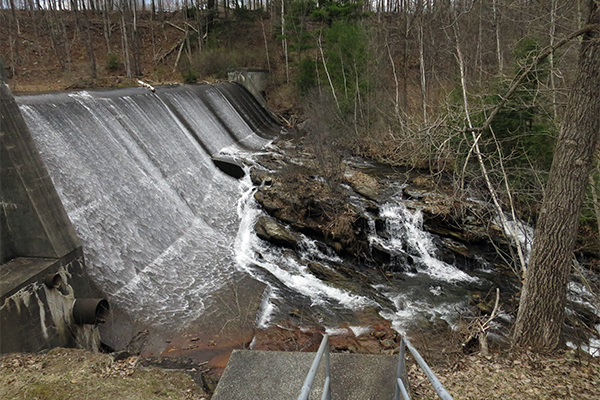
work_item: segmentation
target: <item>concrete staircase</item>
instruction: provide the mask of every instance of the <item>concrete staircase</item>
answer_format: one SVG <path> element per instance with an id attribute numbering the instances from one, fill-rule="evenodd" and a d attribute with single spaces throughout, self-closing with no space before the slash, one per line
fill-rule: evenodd
<path id="1" fill-rule="evenodd" d="M 316 353 L 301 353 L 266 351 L 234 350 L 212 398 L 218 400 L 296 400 L 300 394 L 302 386 Z M 394 382 L 397 370 L 398 356 L 338 353 L 330 353 L 332 400 L 392 400 L 394 396 Z M 320 399 L 324 382 L 324 363 L 321 363 L 313 387 L 310 399 Z"/>

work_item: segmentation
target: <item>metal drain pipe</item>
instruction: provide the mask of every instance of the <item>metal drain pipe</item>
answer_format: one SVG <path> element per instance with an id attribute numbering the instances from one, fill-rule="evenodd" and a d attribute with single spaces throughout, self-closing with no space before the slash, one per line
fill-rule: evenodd
<path id="1" fill-rule="evenodd" d="M 82 299 L 76 299 L 73 305 L 72 311 L 73 321 L 77 324 L 81 325 L 86 324 L 97 324 L 104 323 L 109 316 L 110 308 L 109 302 L 105 299 L 91 298 L 84 298 Z"/>

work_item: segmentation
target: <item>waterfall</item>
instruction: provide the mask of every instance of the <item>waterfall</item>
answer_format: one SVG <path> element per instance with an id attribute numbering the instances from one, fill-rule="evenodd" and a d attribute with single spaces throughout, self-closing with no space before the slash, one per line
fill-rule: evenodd
<path id="1" fill-rule="evenodd" d="M 236 251 L 239 265 L 243 266 L 249 274 L 269 285 L 268 298 L 258 319 L 264 326 L 286 317 L 293 309 L 304 308 L 307 315 L 311 313 L 318 315 L 319 321 L 330 331 L 334 332 L 339 322 L 353 324 L 361 322 L 354 319 L 353 312 L 367 308 L 378 309 L 381 316 L 391 321 L 396 331 L 405 332 L 420 319 L 432 320 L 438 318 L 454 323 L 459 310 L 466 310 L 469 298 L 468 291 L 474 289 L 487 288 L 488 282 L 463 272 L 456 266 L 445 263 L 434 256 L 435 248 L 431 235 L 423 229 L 421 212 L 410 211 L 405 207 L 401 198 L 393 198 L 380 206 L 380 217 L 386 221 L 386 238 L 377 235 L 372 223 L 371 241 L 393 252 L 410 254 L 413 263 L 399 279 L 384 277 L 381 271 L 367 266 L 360 266 L 372 281 L 361 288 L 348 289 L 319 279 L 310 271 L 309 264 L 315 262 L 332 271 L 339 265 L 348 264 L 331 250 L 327 250 L 301 233 L 297 251 L 292 252 L 270 244 L 258 238 L 252 229 L 257 219 L 264 214 L 253 197 L 255 190 L 247 178 L 245 194 L 240 198 L 238 210 L 241 222 L 236 241 Z M 405 258 L 392 261 L 401 264 Z"/>
<path id="2" fill-rule="evenodd" d="M 205 311 L 211 293 L 223 286 L 237 270 L 233 244 L 239 223 L 235 210 L 237 200 L 241 193 L 238 181 L 218 170 L 210 158 L 221 153 L 237 154 L 262 148 L 277 129 L 257 108 L 246 110 L 248 100 L 245 90 L 236 85 L 220 85 L 227 91 L 208 85 L 157 88 L 156 94 L 140 89 L 19 96 L 17 102 L 69 216 L 83 244 L 89 274 L 112 301 L 142 320 L 167 326 L 193 320 Z"/>
<path id="3" fill-rule="evenodd" d="M 391 254 L 393 266 L 360 265 L 341 258 L 323 244 L 301 234 L 296 251 L 274 246 L 258 238 L 254 230 L 255 221 L 264 214 L 253 197 L 255 189 L 247 176 L 239 181 L 218 169 L 213 160 L 224 155 L 252 159 L 252 153 L 263 149 L 281 129 L 242 87 L 231 84 L 160 87 L 153 93 L 142 88 L 20 96 L 16 100 L 67 212 L 83 244 L 88 273 L 112 302 L 143 323 L 182 328 L 209 313 L 217 301 L 213 294 L 232 282 L 232 277 L 249 275 L 268 285 L 257 321 L 261 327 L 299 312 L 333 333 L 343 323 L 360 332 L 360 313 L 370 309 L 391 321 L 397 331 L 406 332 L 421 320 L 443 319 L 452 324 L 458 313 L 467 309 L 471 291 L 485 293 L 498 286 L 489 269 L 468 267 L 469 273 L 456 261 L 440 260 L 435 237 L 424 230 L 421 212 L 406 209 L 402 197 L 392 197 L 379 206 L 378 226 L 371 220 L 370 244 Z M 581 305 L 595 309 L 584 287 L 570 285 L 571 294 L 579 294 Z M 336 277 L 345 275 L 346 282 L 334 282 L 326 276 Z"/>

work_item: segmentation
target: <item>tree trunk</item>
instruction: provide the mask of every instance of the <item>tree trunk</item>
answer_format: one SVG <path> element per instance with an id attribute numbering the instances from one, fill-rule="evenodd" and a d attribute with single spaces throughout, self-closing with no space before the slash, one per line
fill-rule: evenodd
<path id="1" fill-rule="evenodd" d="M 125 10 L 121 9 L 121 32 L 122 46 L 125 57 L 126 74 L 128 78 L 132 78 L 131 69 L 130 56 L 128 39 L 127 34 L 126 25 L 124 15 L 124 11 Z"/>
<path id="2" fill-rule="evenodd" d="M 496 53 L 498 65 L 498 74 L 502 76 L 503 70 L 503 58 L 501 50 L 500 41 L 500 31 L 499 22 L 497 14 L 496 1 L 498 0 L 493 0 L 493 18 L 495 31 L 496 41 Z"/>
<path id="3" fill-rule="evenodd" d="M 555 81 L 555 72 L 554 53 L 551 53 L 549 57 L 550 69 L 550 85 L 552 97 L 553 119 L 556 123 L 558 114 L 557 109 L 557 95 Z M 556 25 L 557 0 L 552 0 L 551 10 L 551 14 L 550 39 L 550 46 L 553 46 L 555 41 Z"/>
<path id="4" fill-rule="evenodd" d="M 287 40 L 285 36 L 285 21 L 284 0 L 281 0 L 281 26 L 282 44 L 285 56 L 286 66 L 286 83 L 290 84 L 289 83 L 289 64 L 288 55 Z"/>
<path id="5" fill-rule="evenodd" d="M 587 23 L 596 27 L 584 34 L 580 50 L 577 77 L 572 88 L 555 151 L 544 198 L 536 229 L 530 263 L 526 273 L 514 333 L 514 346 L 519 347 L 530 347 L 537 351 L 550 352 L 560 349 L 563 345 L 562 330 L 564 324 L 567 286 L 572 265 L 572 254 L 578 229 L 580 210 L 587 185 L 600 129 L 600 0 L 590 0 L 590 15 Z"/>
<path id="6" fill-rule="evenodd" d="M 110 16 L 108 8 L 108 1 L 104 0 L 102 8 L 103 20 L 103 27 L 104 35 L 107 47 L 107 54 L 111 53 L 110 43 L 111 29 L 111 25 Z"/>
<path id="7" fill-rule="evenodd" d="M 419 45 L 419 53 L 420 75 L 421 91 L 422 97 L 422 101 L 423 121 L 427 126 L 427 91 L 425 71 L 424 43 L 424 38 L 423 25 L 424 21 L 421 17 L 418 35 Z"/>

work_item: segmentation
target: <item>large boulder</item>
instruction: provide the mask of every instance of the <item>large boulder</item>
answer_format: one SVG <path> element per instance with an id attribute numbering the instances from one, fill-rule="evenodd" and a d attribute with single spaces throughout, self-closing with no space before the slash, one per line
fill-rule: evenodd
<path id="1" fill-rule="evenodd" d="M 254 196 L 257 201 L 269 215 L 288 225 L 294 230 L 323 241 L 335 250 L 339 255 L 362 258 L 368 253 L 368 243 L 367 236 L 368 226 L 367 219 L 349 202 L 345 193 L 334 189 L 326 183 L 308 175 L 296 173 L 272 174 L 272 184 L 268 186 L 260 186 Z"/>
<path id="2" fill-rule="evenodd" d="M 354 191 L 359 194 L 371 200 L 378 200 L 379 196 L 379 184 L 375 178 L 364 173 L 360 171 L 348 170 L 346 172 L 345 177 Z"/>
<path id="3" fill-rule="evenodd" d="M 255 230 L 258 237 L 273 244 L 294 249 L 297 245 L 298 241 L 298 236 L 290 231 L 283 225 L 269 217 L 261 216 L 255 224 Z"/>

